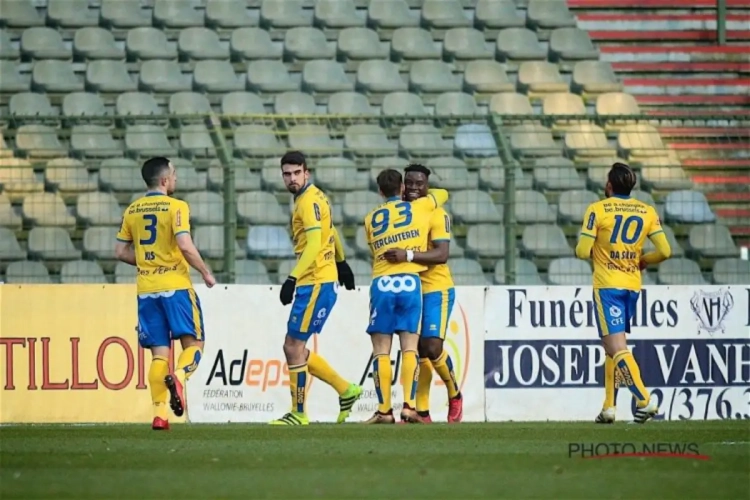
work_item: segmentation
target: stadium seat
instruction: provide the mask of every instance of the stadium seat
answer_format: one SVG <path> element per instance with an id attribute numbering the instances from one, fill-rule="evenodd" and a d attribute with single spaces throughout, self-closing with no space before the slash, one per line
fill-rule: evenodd
<path id="1" fill-rule="evenodd" d="M 112 137 L 109 129 L 98 125 L 76 125 L 71 128 L 70 148 L 73 153 L 84 157 L 101 158 L 117 157 L 122 155 L 122 150 Z"/>
<path id="2" fill-rule="evenodd" d="M 505 188 L 506 177 L 505 166 L 501 158 L 497 157 L 481 159 L 480 163 L 479 178 L 481 186 L 487 189 L 501 191 Z M 532 181 L 531 177 L 525 175 L 520 167 L 515 167 L 513 172 L 515 185 L 515 190 L 530 190 L 532 186 Z"/>
<path id="3" fill-rule="evenodd" d="M 34 119 L 39 120 L 41 117 L 46 123 L 48 119 L 54 119 L 58 117 L 59 113 L 51 104 L 48 97 L 44 94 L 25 92 L 11 95 L 8 105 L 8 110 L 16 122 L 21 123 L 25 122 L 29 119 Z"/>
<path id="4" fill-rule="evenodd" d="M 672 258 L 658 265 L 658 282 L 663 285 L 704 285 L 708 284 L 701 272 L 698 263 L 692 260 L 684 258 Z"/>
<path id="5" fill-rule="evenodd" d="M 79 160 L 68 158 L 59 158 L 48 161 L 45 171 L 45 176 L 47 184 L 54 189 L 64 193 L 81 193 L 97 190 L 98 184 L 98 180 L 96 174 L 90 174 L 83 163 Z"/>
<path id="6" fill-rule="evenodd" d="M 81 258 L 81 251 L 76 249 L 73 244 L 67 231 L 59 227 L 33 227 L 28 234 L 28 251 L 30 256 L 50 260 L 62 260 L 77 259 Z M 113 246 L 111 240 L 109 246 Z"/>
<path id="7" fill-rule="evenodd" d="M 285 58 L 291 61 L 322 59 L 331 59 L 335 57 L 336 49 L 334 45 L 329 44 L 323 31 L 312 27 L 297 27 L 289 29 L 285 32 L 284 43 L 284 54 Z"/>
<path id="8" fill-rule="evenodd" d="M 354 243 L 355 243 L 355 250 L 358 255 L 367 258 L 371 257 L 371 251 L 367 240 L 366 231 L 364 226 L 359 226 L 356 231 Z"/>
<path id="9" fill-rule="evenodd" d="M 520 90 L 528 93 L 530 98 L 537 98 L 549 94 L 563 92 L 567 92 L 569 87 L 567 83 L 560 73 L 557 65 L 544 61 L 526 61 L 520 64 L 518 71 L 518 86 Z"/>
<path id="10" fill-rule="evenodd" d="M 283 155 L 286 151 L 284 146 L 271 129 L 262 125 L 248 125 L 240 125 L 235 131 L 234 138 L 235 149 L 247 156 L 264 158 Z"/>
<path id="11" fill-rule="evenodd" d="M 455 133 L 454 143 L 455 155 L 466 158 L 491 157 L 496 157 L 499 153 L 495 139 L 488 125 L 479 123 L 468 123 L 458 126 Z"/>
<path id="12" fill-rule="evenodd" d="M 201 226 L 194 229 L 194 238 L 195 244 L 202 256 L 212 259 L 220 259 L 224 257 L 225 247 L 224 235 L 225 227 L 220 225 L 214 225 L 212 226 Z M 235 256 L 240 257 L 244 256 L 244 251 L 235 240 L 234 244 L 235 248 Z"/>
<path id="13" fill-rule="evenodd" d="M 474 224 L 491 223 L 498 224 L 502 222 L 502 213 L 495 205 L 489 194 L 483 191 L 473 190 L 453 191 L 450 202 L 450 210 L 456 221 L 465 224 Z"/>
<path id="14" fill-rule="evenodd" d="M 258 115 L 266 113 L 264 105 L 260 98 L 255 94 L 242 91 L 235 91 L 226 94 L 222 97 L 221 106 L 221 113 L 233 123 L 243 123 L 242 115 Z"/>
<path id="15" fill-rule="evenodd" d="M 192 89 L 192 83 L 190 77 L 182 73 L 180 67 L 177 62 L 173 61 L 159 60 L 149 60 L 141 63 L 140 78 L 140 89 L 156 92 L 171 93 L 182 91 L 188 91 Z"/>
<path id="16" fill-rule="evenodd" d="M 303 1 L 299 0 L 264 0 L 261 6 L 260 15 L 261 25 L 271 28 L 275 28 L 283 30 L 301 26 L 309 26 L 312 21 L 312 12 L 303 9 Z"/>
<path id="17" fill-rule="evenodd" d="M 183 157 L 179 157 L 175 158 L 170 158 L 178 174 L 178 188 L 182 191 L 204 191 L 207 187 L 207 172 L 204 170 L 196 170 L 195 167 L 191 161 Z"/>
<path id="18" fill-rule="evenodd" d="M 735 257 L 739 256 L 739 249 L 733 240 L 728 226 L 717 224 L 694 225 L 690 230 L 688 238 L 688 243 L 691 250 L 700 257 L 707 258 L 722 258 Z"/>
<path id="19" fill-rule="evenodd" d="M 343 59 L 350 61 L 355 61 L 383 59 L 389 57 L 389 48 L 381 42 L 377 32 L 372 29 L 361 27 L 343 29 L 339 33 L 337 45 L 337 54 Z"/>
<path id="20" fill-rule="evenodd" d="M 151 11 L 142 9 L 140 2 L 128 2 L 120 0 L 102 0 L 101 5 L 100 14 L 103 25 L 119 29 L 123 29 L 143 27 L 150 27 L 152 22 Z"/>
<path id="21" fill-rule="evenodd" d="M 565 27 L 576 27 L 576 19 L 568 8 L 567 0 L 529 0 L 527 11 L 527 24 L 537 31 L 541 30 L 548 30 Z"/>
<path id="22" fill-rule="evenodd" d="M 289 223 L 290 217 L 278 202 L 273 194 L 263 191 L 254 191 L 240 194 L 237 198 L 237 213 L 240 221 L 247 224 L 256 225 L 264 224 L 271 225 L 285 225 Z"/>
<path id="23" fill-rule="evenodd" d="M 510 144 L 511 148 L 515 154 L 521 157 L 530 157 L 559 156 L 563 149 L 555 142 L 549 129 L 539 124 L 527 123 L 515 126 L 511 129 L 510 140 Z"/>
<path id="24" fill-rule="evenodd" d="M 472 189 L 476 189 L 478 185 L 478 177 L 477 173 L 468 171 L 466 163 L 462 160 L 458 158 L 450 156 L 442 156 L 430 160 L 429 165 L 432 172 L 431 183 L 438 187 L 450 190 Z M 451 201 L 456 201 L 453 197 Z"/>
<path id="25" fill-rule="evenodd" d="M 489 105 L 490 112 L 498 114 L 502 116 L 525 115 L 533 115 L 534 112 L 528 97 L 525 95 L 512 92 L 503 92 L 492 95 Z M 515 121 L 512 117 L 509 121 Z"/>
<path id="26" fill-rule="evenodd" d="M 514 284 L 525 286 L 533 286 L 545 284 L 538 272 L 537 266 L 533 262 L 526 259 L 516 258 L 515 263 L 515 280 Z M 502 285 L 511 284 L 505 272 L 505 259 L 498 259 L 495 266 L 494 278 L 495 284 Z"/>
<path id="27" fill-rule="evenodd" d="M 399 146 L 403 153 L 410 157 L 427 157 L 440 156 L 452 153 L 453 147 L 450 141 L 442 139 L 441 132 L 432 125 L 426 124 L 413 124 L 402 127 L 399 137 Z"/>
<path id="28" fill-rule="evenodd" d="M 643 185 L 656 190 L 672 190 L 689 189 L 693 187 L 693 183 L 683 169 L 678 159 L 666 156 L 664 157 L 646 157 L 641 160 L 641 170 L 640 174 Z"/>
<path id="29" fill-rule="evenodd" d="M 21 75 L 20 69 L 20 65 L 13 61 L 0 60 L 0 92 L 7 93 L 25 92 L 29 90 L 30 86 L 29 78 Z"/>
<path id="30" fill-rule="evenodd" d="M 31 27 L 23 31 L 20 42 L 20 48 L 22 56 L 31 59 L 62 59 L 64 60 L 71 59 L 72 53 L 70 48 L 65 45 L 60 32 L 48 27 Z"/>
<path id="31" fill-rule="evenodd" d="M 472 95 L 461 92 L 447 92 L 439 95 L 435 104 L 435 114 L 442 117 L 451 116 L 460 116 L 464 117 L 479 114 L 479 110 L 475 99 Z"/>
<path id="32" fill-rule="evenodd" d="M 275 93 L 287 91 L 299 90 L 299 84 L 293 80 L 288 72 L 286 67 L 281 61 L 275 60 L 257 60 L 250 63 L 247 70 L 247 80 L 248 88 L 261 92 Z"/>
<path id="33" fill-rule="evenodd" d="M 67 156 L 67 149 L 63 146 L 58 138 L 56 130 L 50 127 L 42 125 L 24 125 L 18 128 L 16 136 L 16 149 L 20 152 L 29 157 L 44 158 L 51 158 Z"/>
<path id="34" fill-rule="evenodd" d="M 125 92 L 118 96 L 116 102 L 116 113 L 125 123 L 129 124 L 141 122 L 145 124 L 153 124 L 154 120 L 148 120 L 148 115 L 157 115 L 163 113 L 153 96 L 149 94 L 140 92 Z M 161 122 L 166 126 L 166 119 Z"/>
<path id="35" fill-rule="evenodd" d="M 481 258 L 498 258 L 504 256 L 505 252 L 505 239 L 503 231 L 503 227 L 497 224 L 477 224 L 469 227 L 467 232 L 466 241 L 466 251 Z"/>
<path id="36" fill-rule="evenodd" d="M 31 193 L 24 197 L 22 208 L 24 218 L 33 221 L 35 224 L 43 226 L 59 226 L 72 227 L 75 223 L 75 219 L 68 211 L 62 198 L 54 193 L 37 192 Z"/>
<path id="37" fill-rule="evenodd" d="M 590 263 L 573 257 L 565 257 L 552 260 L 549 265 L 548 274 L 548 279 L 551 285 L 570 286 L 583 286 L 590 285 L 592 281 L 592 271 Z"/>
<path id="38" fill-rule="evenodd" d="M 305 63 L 302 74 L 302 83 L 304 88 L 313 94 L 322 93 L 330 93 L 354 90 L 354 82 L 349 79 L 346 74 L 342 65 L 334 61 L 324 60 L 315 60 Z"/>
<path id="39" fill-rule="evenodd" d="M 115 259 L 114 244 L 119 228 L 116 226 L 108 227 L 90 227 L 84 232 L 83 241 L 83 249 L 91 258 L 112 260 Z"/>
<path id="40" fill-rule="evenodd" d="M 108 283 L 107 279 L 102 269 L 96 261 L 76 260 L 75 261 L 65 262 L 60 269 L 60 284 L 103 284 Z"/>
<path id="41" fill-rule="evenodd" d="M 377 194 L 371 191 L 352 191 L 344 194 L 343 203 L 343 212 L 346 224 L 363 224 L 365 216 L 374 208 L 383 202 L 382 198 Z"/>
<path id="42" fill-rule="evenodd" d="M 295 91 L 281 93 L 275 96 L 274 112 L 279 115 L 314 115 L 317 111 L 317 107 L 314 99 L 312 95 Z"/>
<path id="43" fill-rule="evenodd" d="M 62 107 L 62 113 L 65 118 L 80 118 L 85 117 L 88 123 L 97 124 L 105 124 L 110 125 L 113 120 L 101 97 L 95 93 L 83 92 L 74 92 L 66 95 L 63 100 Z"/>
<path id="44" fill-rule="evenodd" d="M 466 91 L 484 94 L 487 93 L 494 93 L 513 92 L 515 89 L 515 85 L 509 78 L 503 65 L 493 60 L 471 60 L 466 65 L 464 72 L 464 87 Z"/>
<path id="45" fill-rule="evenodd" d="M 665 210 L 666 220 L 669 222 L 698 224 L 715 222 L 716 218 L 709 205 L 704 194 L 696 191 L 684 190 L 670 192 L 666 197 Z"/>
<path id="46" fill-rule="evenodd" d="M 381 115 L 391 118 L 396 117 L 424 117 L 429 114 L 421 99 L 418 95 L 407 92 L 391 92 L 384 96 L 381 106 Z"/>
<path id="47" fill-rule="evenodd" d="M 258 28 L 245 27 L 233 30 L 230 40 L 230 48 L 233 58 L 241 60 L 272 59 L 270 60 L 281 58 L 283 51 L 283 46 L 274 44 L 268 31 Z"/>
<path id="48" fill-rule="evenodd" d="M 249 15 L 245 2 L 238 0 L 207 0 L 205 12 L 206 25 L 218 29 L 228 29 L 254 26 L 258 24 L 259 19 Z"/>
<path id="49" fill-rule="evenodd" d="M 5 278 L 6 283 L 11 284 L 47 284 L 51 283 L 49 272 L 45 266 L 40 262 L 24 260 L 10 263 L 6 269 Z"/>
<path id="50" fill-rule="evenodd" d="M 9 32 L 4 29 L 0 29 L 0 59 L 8 59 L 15 60 L 20 57 L 20 50 L 14 45 Z"/>
<path id="51" fill-rule="evenodd" d="M 434 43 L 431 33 L 425 29 L 414 27 L 403 27 L 394 31 L 391 42 L 391 53 L 393 61 L 413 61 L 425 59 L 440 59 L 442 54 L 440 50 Z"/>
<path id="52" fill-rule="evenodd" d="M 355 279 L 355 283 L 359 286 L 367 286 L 372 280 L 372 267 L 369 262 L 358 259 L 347 259 L 348 262 L 353 272 Z"/>
<path id="53" fill-rule="evenodd" d="M 366 22 L 366 18 L 359 15 L 353 1 L 351 0 L 318 0 L 315 2 L 314 17 L 314 21 L 316 25 L 328 30 L 337 30 L 356 27 L 363 27 Z"/>
<path id="54" fill-rule="evenodd" d="M 462 78 L 458 75 L 454 75 L 450 66 L 446 63 L 441 61 L 425 60 L 419 60 L 412 63 L 410 67 L 409 76 L 410 86 L 411 90 L 425 94 L 438 94 L 444 92 L 457 92 L 461 90 L 463 83 Z"/>
<path id="55" fill-rule="evenodd" d="M 480 264 L 476 261 L 472 259 L 462 258 L 451 258 L 448 262 L 451 272 L 454 284 L 458 286 L 485 286 L 489 284 Z"/>
<path id="56" fill-rule="evenodd" d="M 158 29 L 149 26 L 147 27 L 139 27 L 129 30 L 126 39 L 126 49 L 129 59 L 142 60 L 160 59 L 169 60 L 176 59 L 178 55 L 177 46 L 177 42 L 169 42 L 167 38 L 166 33 Z"/>
<path id="57" fill-rule="evenodd" d="M 222 224 L 224 221 L 224 200 L 222 195 L 218 193 L 206 191 L 191 192 L 185 196 L 185 200 L 191 208 L 191 220 L 198 224 L 204 224 L 208 225 L 217 224 Z"/>
<path id="58" fill-rule="evenodd" d="M 103 92 L 119 93 L 133 91 L 137 90 L 137 84 L 129 74 L 126 66 L 122 61 L 104 60 L 96 60 L 88 63 L 86 73 L 86 84 L 89 90 Z"/>
<path id="59" fill-rule="evenodd" d="M 247 243 L 248 255 L 259 258 L 290 258 L 294 257 L 294 252 L 291 240 L 286 229 L 280 226 L 266 226 L 261 225 L 250 227 L 247 237 Z"/>
<path id="60" fill-rule="evenodd" d="M 123 262 L 119 262 L 115 265 L 114 274 L 114 284 L 129 284 L 136 283 L 136 269 L 135 267 Z"/>
<path id="61" fill-rule="evenodd" d="M 561 193 L 558 204 L 558 211 L 561 221 L 575 225 L 581 224 L 585 213 L 589 205 L 599 201 L 599 196 L 589 191 L 583 190 L 571 190 Z"/>
<path id="62" fill-rule="evenodd" d="M 483 59 L 494 59 L 495 55 L 493 50 L 485 43 L 484 36 L 481 31 L 471 28 L 454 28 L 447 31 L 443 43 L 443 57 L 448 61 L 467 63 L 471 61 L 477 61 Z"/>
<path id="63" fill-rule="evenodd" d="M 183 156 L 191 158 L 212 158 L 216 156 L 216 151 L 214 145 L 207 128 L 203 123 L 196 123 L 188 125 L 183 125 L 180 130 L 179 143 Z"/>
<path id="64" fill-rule="evenodd" d="M 0 12 L 0 24 L 14 28 L 39 26 L 43 26 L 45 23 L 44 17 L 40 16 L 36 9 L 30 0 L 25 0 L 7 1 L 3 2 L 2 10 Z"/>
<path id="65" fill-rule="evenodd" d="M 368 116 L 373 116 L 377 114 L 370 104 L 366 96 L 356 92 L 346 92 L 338 92 L 331 95 L 328 100 L 327 107 L 328 114 L 333 115 Z"/>
<path id="66" fill-rule="evenodd" d="M 231 166 L 234 176 L 234 184 L 236 192 L 253 191 L 257 191 L 261 189 L 261 175 L 256 171 L 249 170 L 246 164 L 238 160 Z M 224 185 L 224 169 L 219 161 L 215 159 L 211 161 L 208 171 L 208 182 L 210 187 L 218 190 L 222 190 Z"/>
<path id="67" fill-rule="evenodd" d="M 685 256 L 685 252 L 683 248 L 677 240 L 672 228 L 666 225 L 662 224 L 662 230 L 663 230 L 671 249 L 671 257 L 681 257 Z M 643 252 L 646 253 L 654 251 L 655 247 L 651 241 L 647 239 L 644 245 Z"/>
<path id="68" fill-rule="evenodd" d="M 203 11 L 195 8 L 195 3 L 191 0 L 154 0 L 153 17 L 155 25 L 171 28 L 180 28 L 199 27 L 204 25 L 204 20 Z"/>
<path id="69" fill-rule="evenodd" d="M 16 237 L 16 235 L 13 229 L 7 228 L 4 223 L 0 228 L 0 261 L 25 260 L 27 257 L 27 253 L 21 246 Z M 0 205 L 0 214 L 3 212 L 2 205 Z M 4 221 L 1 214 L 0 216 L 0 221 Z"/>
<path id="70" fill-rule="evenodd" d="M 523 27 L 525 24 L 525 19 L 519 15 L 513 0 L 477 0 L 475 11 L 475 24 L 477 28 L 485 31 L 490 36 L 495 36 L 497 30 L 506 28 Z"/>
<path id="71" fill-rule="evenodd" d="M 377 125 L 356 124 L 350 126 L 346 129 L 344 141 L 344 147 L 351 155 L 359 157 L 375 157 L 396 155 L 398 152 L 398 145 L 388 139 L 386 132 Z"/>
<path id="72" fill-rule="evenodd" d="M 75 28 L 91 26 L 97 26 L 99 23 L 99 14 L 98 10 L 90 9 L 88 0 L 48 0 L 47 9 L 47 17 L 49 25 L 58 26 L 64 28 Z"/>
<path id="73" fill-rule="evenodd" d="M 245 284 L 268 285 L 272 284 L 267 268 L 262 261 L 250 260 L 237 260 L 235 263 L 235 284 Z"/>
<path id="74" fill-rule="evenodd" d="M 163 128 L 155 125 L 147 124 L 127 125 L 125 136 L 125 147 L 126 153 L 139 157 L 154 156 L 163 156 L 170 157 L 177 156 L 177 151 L 171 144 Z"/>
<path id="75" fill-rule="evenodd" d="M 227 59 L 229 56 L 229 48 L 220 42 L 219 35 L 214 31 L 202 26 L 200 27 L 192 27 L 181 30 L 178 39 L 178 50 L 180 57 L 186 60 Z"/>
<path id="76" fill-rule="evenodd" d="M 16 212 L 11 204 L 11 198 L 5 193 L 0 193 L 0 227 L 7 228 L 20 228 L 22 224 L 22 218 Z"/>
<path id="77" fill-rule="evenodd" d="M 193 73 L 193 84 L 195 89 L 211 93 L 221 93 L 244 90 L 245 86 L 245 75 L 238 76 L 230 63 L 226 61 L 208 60 L 203 60 L 196 63 Z"/>
<path id="78" fill-rule="evenodd" d="M 713 269 L 713 280 L 715 284 L 722 285 L 742 285 L 750 283 L 750 261 L 736 258 L 724 258 L 715 261 Z"/>
<path id="79" fill-rule="evenodd" d="M 542 114 L 547 116 L 554 117 L 561 115 L 586 115 L 586 107 L 581 97 L 575 94 L 564 92 L 547 94 L 543 99 L 542 106 Z M 561 119 L 555 119 L 553 129 L 559 130 L 569 129 L 580 122 L 575 120 Z"/>
<path id="80" fill-rule="evenodd" d="M 521 190 L 515 192 L 515 211 L 516 221 L 521 224 L 547 223 L 551 223 L 555 221 L 556 215 L 554 211 L 547 201 L 543 194 L 537 191 L 525 190 Z"/>
<path id="81" fill-rule="evenodd" d="M 63 93 L 84 90 L 84 81 L 74 73 L 72 64 L 68 61 L 56 60 L 40 60 L 35 62 L 32 72 L 32 87 L 36 90 L 40 90 L 52 93 Z"/>
<path id="82" fill-rule="evenodd" d="M 587 162 L 596 157 L 604 157 L 608 158 L 615 157 L 617 153 L 616 149 L 611 146 L 602 128 L 592 123 L 585 122 L 572 125 L 566 130 L 564 141 L 565 149 L 568 155 L 580 162 Z"/>
<path id="83" fill-rule="evenodd" d="M 627 154 L 629 159 L 633 162 L 640 160 L 645 157 L 665 156 L 669 151 L 664 144 L 658 131 L 653 125 L 642 123 L 624 125 L 620 130 L 618 137 L 618 146 L 623 154 Z"/>
<path id="84" fill-rule="evenodd" d="M 537 189 L 542 190 L 566 190 L 585 189 L 585 182 L 578 174 L 572 161 L 566 158 L 558 157 L 546 157 L 536 160 L 533 172 L 534 179 Z"/>
<path id="85" fill-rule="evenodd" d="M 368 24 L 378 30 L 386 39 L 390 39 L 394 30 L 403 27 L 417 27 L 420 23 L 419 17 L 412 12 L 405 0 L 371 0 L 368 9 Z"/>
<path id="86" fill-rule="evenodd" d="M 0 158 L 0 185 L 2 185 L 2 191 L 14 201 L 24 194 L 29 193 L 40 192 L 44 190 L 44 182 L 39 178 L 35 174 L 31 164 L 28 160 L 17 158 Z"/>
<path id="87" fill-rule="evenodd" d="M 433 30 L 441 30 L 462 27 L 467 27 L 472 25 L 471 19 L 465 16 L 463 7 L 460 0 L 424 0 L 421 12 L 421 20 L 424 25 Z"/>
<path id="88" fill-rule="evenodd" d="M 549 45 L 550 61 L 557 62 L 563 62 L 577 60 L 597 60 L 599 57 L 599 51 L 593 44 L 587 32 L 583 30 L 573 27 L 557 28 L 551 33 Z"/>
<path id="89" fill-rule="evenodd" d="M 367 172 L 358 172 L 356 164 L 352 160 L 345 158 L 332 157 L 319 159 L 315 164 L 314 177 L 315 183 L 324 190 L 339 191 L 349 191 L 364 190 L 368 188 L 369 182 L 369 176 Z M 367 125 L 354 125 L 354 127 L 367 127 Z"/>
<path id="90" fill-rule="evenodd" d="M 610 63 L 603 61 L 580 61 L 574 66 L 571 89 L 574 91 L 581 94 L 585 97 L 593 97 L 600 96 L 607 93 L 617 93 L 621 92 L 623 88 L 623 84 L 616 75 Z"/>
<path id="91" fill-rule="evenodd" d="M 178 116 L 181 123 L 193 123 L 198 122 L 203 123 L 204 117 L 212 112 L 211 105 L 206 96 L 198 93 L 188 91 L 173 93 L 169 99 L 168 110 L 170 114 Z"/>
<path id="92" fill-rule="evenodd" d="M 288 138 L 289 146 L 294 150 L 304 151 L 307 156 L 338 156 L 342 154 L 342 145 L 332 139 L 326 126 L 322 125 L 313 125 L 303 124 L 293 126 L 289 129 Z"/>
<path id="93" fill-rule="evenodd" d="M 407 91 L 408 86 L 404 79 L 400 76 L 398 66 L 389 61 L 373 60 L 362 61 L 358 68 L 356 80 L 358 88 L 368 93 L 375 93 L 375 94 L 392 92 Z"/>
<path id="94" fill-rule="evenodd" d="M 96 226 L 100 225 L 105 226 L 116 226 L 120 224 L 122 219 L 123 210 L 118 203 L 117 199 L 110 193 L 102 192 L 92 192 L 79 195 L 76 202 L 76 212 L 78 216 L 85 224 Z"/>
<path id="95" fill-rule="evenodd" d="M 566 257 L 572 255 L 572 250 L 568 243 L 562 230 L 559 226 L 547 224 L 535 224 L 524 228 L 522 236 L 521 246 L 530 256 L 545 258 Z"/>
<path id="96" fill-rule="evenodd" d="M 116 43 L 114 36 L 111 31 L 99 27 L 91 26 L 78 29 L 75 33 L 73 43 L 73 50 L 75 57 L 83 60 L 106 59 L 125 59 L 125 50 Z"/>
<path id="97" fill-rule="evenodd" d="M 2 128 L 0 128 L 0 160 L 14 156 L 14 150 L 9 148 L 3 136 L 2 132 Z"/>
<path id="98" fill-rule="evenodd" d="M 539 42 L 535 33 L 525 28 L 517 27 L 502 29 L 498 34 L 496 44 L 496 56 L 498 60 L 503 61 L 517 62 L 521 61 L 544 60 L 547 58 L 547 52 Z"/>

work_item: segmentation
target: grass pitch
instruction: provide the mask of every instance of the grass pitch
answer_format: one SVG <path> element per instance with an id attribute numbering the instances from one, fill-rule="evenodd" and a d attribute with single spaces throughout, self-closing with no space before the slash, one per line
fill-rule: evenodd
<path id="1" fill-rule="evenodd" d="M 650 422 L 642 427 L 622 424 L 599 426 L 586 423 L 515 423 L 408 426 L 312 425 L 306 428 L 275 428 L 257 425 L 179 425 L 164 433 L 150 431 L 149 425 L 87 426 L 0 426 L 0 498 L 139 499 L 246 498 L 424 498 L 428 499 L 521 498 L 695 498 L 750 499 L 750 421 L 733 421 Z M 701 454 L 711 457 L 707 461 L 682 458 L 634 458 L 586 459 L 568 456 L 569 443 L 659 443 L 696 443 Z"/>

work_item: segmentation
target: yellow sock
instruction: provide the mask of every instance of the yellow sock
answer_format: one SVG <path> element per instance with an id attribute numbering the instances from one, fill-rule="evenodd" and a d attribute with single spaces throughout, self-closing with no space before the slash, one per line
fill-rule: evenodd
<path id="1" fill-rule="evenodd" d="M 619 371 L 617 369 L 613 358 L 607 355 L 605 359 L 604 369 L 605 379 L 605 399 L 603 405 L 604 410 L 615 407 L 619 383 Z"/>
<path id="2" fill-rule="evenodd" d="M 376 393 L 378 397 L 378 411 L 382 413 L 387 413 L 392 410 L 391 395 L 391 391 L 392 369 L 389 355 L 376 355 L 373 361 L 373 378 L 375 385 Z"/>
<path id="3" fill-rule="evenodd" d="M 174 374 L 184 383 L 196 370 L 200 362 L 202 356 L 202 352 L 200 348 L 195 346 L 189 346 L 182 351 L 178 359 Z"/>
<path id="4" fill-rule="evenodd" d="M 446 350 L 443 350 L 438 359 L 432 361 L 432 365 L 442 380 L 444 382 L 448 392 L 448 397 L 451 399 L 459 395 L 459 387 L 456 378 L 452 361 Z"/>
<path id="5" fill-rule="evenodd" d="M 622 381 L 628 388 L 636 399 L 638 407 L 645 407 L 649 402 L 650 396 L 641 379 L 639 367 L 631 352 L 626 349 L 615 354 L 613 358 L 614 362 L 619 370 L 622 377 Z"/>
<path id="6" fill-rule="evenodd" d="M 336 372 L 323 357 L 311 351 L 308 358 L 308 365 L 310 374 L 326 383 L 334 388 L 339 395 L 343 395 L 348 390 L 350 383 L 347 381 Z"/>
<path id="7" fill-rule="evenodd" d="M 309 379 L 309 371 L 307 363 L 304 364 L 295 366 L 289 366 L 290 390 L 292 401 L 292 412 L 299 414 L 306 414 L 306 390 Z"/>
<path id="8" fill-rule="evenodd" d="M 402 354 L 402 375 L 401 379 L 404 395 L 404 405 L 407 405 L 412 408 L 416 406 L 415 402 L 419 376 L 419 359 L 416 351 L 404 351 Z"/>
<path id="9" fill-rule="evenodd" d="M 166 420 L 168 415 L 167 412 L 167 406 L 168 390 L 165 381 L 165 379 L 169 373 L 169 366 L 166 358 L 159 356 L 153 356 L 150 366 L 148 377 L 152 401 L 154 417 L 158 417 Z"/>
<path id="10" fill-rule="evenodd" d="M 428 412 L 430 408 L 429 399 L 432 380 L 432 362 L 427 358 L 420 358 L 419 363 L 419 373 L 416 398 L 416 410 L 420 412 Z"/>

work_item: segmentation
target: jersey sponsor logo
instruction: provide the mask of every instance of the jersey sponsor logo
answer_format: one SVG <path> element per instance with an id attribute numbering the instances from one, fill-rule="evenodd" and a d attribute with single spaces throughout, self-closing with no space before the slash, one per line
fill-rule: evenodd
<path id="1" fill-rule="evenodd" d="M 609 311 L 610 317 L 611 315 L 610 322 L 611 326 L 618 326 L 624 324 L 625 320 L 622 316 L 622 311 L 619 307 L 615 306 L 610 306 Z"/>
<path id="2" fill-rule="evenodd" d="M 698 335 L 703 331 L 709 333 L 712 337 L 715 332 L 725 333 L 726 328 L 725 321 L 734 304 L 734 298 L 730 291 L 725 289 L 721 289 L 714 292 L 696 291 L 690 301 L 690 305 L 698 325 Z"/>
<path id="3" fill-rule="evenodd" d="M 377 287 L 379 291 L 392 293 L 413 292 L 418 288 L 417 278 L 410 276 L 383 276 L 378 278 L 377 279 Z"/>
<path id="4" fill-rule="evenodd" d="M 595 221 L 595 214 L 593 213 L 592 212 L 589 216 L 589 218 L 587 224 L 587 230 L 592 230 L 594 229 Z"/>

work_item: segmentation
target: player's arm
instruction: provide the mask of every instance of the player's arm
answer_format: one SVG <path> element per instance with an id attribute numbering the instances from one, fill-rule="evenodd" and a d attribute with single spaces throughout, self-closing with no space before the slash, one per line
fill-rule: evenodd
<path id="1" fill-rule="evenodd" d="M 189 265 L 201 274 L 205 281 L 211 274 L 194 243 L 190 234 L 189 209 L 187 203 L 179 203 L 171 214 L 172 220 L 172 227 L 175 237 L 176 243 Z"/>
<path id="2" fill-rule="evenodd" d="M 657 264 L 666 260 L 671 256 L 671 247 L 663 230 L 658 216 L 654 213 L 652 216 L 653 223 L 652 223 L 648 237 L 655 246 L 655 250 L 651 252 L 644 254 L 641 259 L 642 262 L 648 265 L 653 264 Z"/>
<path id="3" fill-rule="evenodd" d="M 589 259 L 595 242 L 598 230 L 598 224 L 596 211 L 594 205 L 590 205 L 584 217 L 580 237 L 575 250 L 576 257 L 580 259 Z"/>
<path id="4" fill-rule="evenodd" d="M 134 266 L 136 265 L 135 249 L 133 245 L 132 234 L 128 225 L 124 217 L 119 231 L 116 237 L 117 239 L 115 246 L 115 256 L 118 260 Z"/>
<path id="5" fill-rule="evenodd" d="M 434 188 L 436 189 L 429 189 L 426 197 L 420 198 L 412 202 L 412 205 L 422 206 L 423 207 L 430 211 L 442 206 L 449 200 L 449 194 L 447 190 Z"/>
<path id="6" fill-rule="evenodd" d="M 306 233 L 306 245 L 295 266 L 289 276 L 295 280 L 309 268 L 315 261 L 322 247 L 321 224 L 321 209 L 317 201 L 303 205 L 300 210 L 303 224 L 303 228 Z"/>
<path id="7" fill-rule="evenodd" d="M 434 212 L 430 220 L 430 237 L 433 248 L 423 252 L 413 251 L 411 255 L 411 262 L 426 265 L 433 265 L 444 264 L 448 261 L 449 255 L 449 250 L 451 238 L 450 221 L 448 214 L 443 211 Z M 389 249 L 384 256 L 389 262 L 409 262 L 409 255 L 408 251 L 401 249 Z"/>

